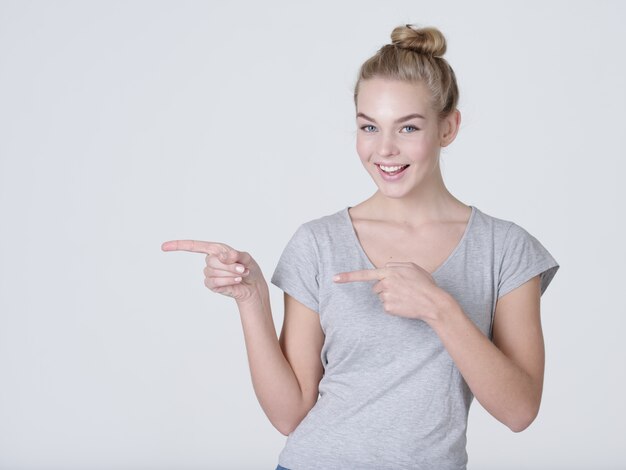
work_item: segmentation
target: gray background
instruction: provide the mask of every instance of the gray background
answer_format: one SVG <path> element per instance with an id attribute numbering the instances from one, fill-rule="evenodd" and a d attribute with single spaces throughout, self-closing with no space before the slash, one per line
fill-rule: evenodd
<path id="1" fill-rule="evenodd" d="M 182 237 L 218 241 L 251 253 L 269 279 L 284 246 L 299 224 L 362 201 L 376 190 L 356 155 L 352 89 L 359 65 L 387 41 L 394 26 L 408 22 L 439 27 L 449 39 L 447 57 L 458 75 L 463 122 L 457 140 L 441 154 L 445 182 L 455 196 L 491 215 L 515 221 L 539 239 L 562 265 L 542 302 L 547 358 L 544 394 L 540 416 L 525 432 L 514 434 L 473 402 L 468 433 L 469 469 L 551 469 L 624 468 L 625 362 L 624 249 L 624 112 L 626 108 L 625 6 L 619 2 L 388 2 L 358 0 L 347 2 L 54 2 L 0 2 L 0 469 L 273 469 L 285 439 L 266 419 L 252 389 L 239 317 L 233 299 L 210 292 L 203 284 L 204 256 L 192 253 L 163 253 L 161 242 Z M 276 327 L 282 324 L 282 291 L 270 286 Z"/>

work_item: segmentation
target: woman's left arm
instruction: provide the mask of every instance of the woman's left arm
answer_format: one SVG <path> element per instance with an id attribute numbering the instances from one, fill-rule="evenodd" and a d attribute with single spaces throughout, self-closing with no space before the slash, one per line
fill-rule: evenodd
<path id="1" fill-rule="evenodd" d="M 544 367 L 544 346 L 540 318 L 540 275 L 535 276 L 498 299 L 494 317 L 492 343 L 465 313 L 454 297 L 438 286 L 430 274 L 419 266 L 411 262 L 387 262 L 384 268 L 368 269 L 337 274 L 333 280 L 339 283 L 379 280 L 371 289 L 379 296 L 387 313 L 404 317 L 422 320 L 429 324 L 437 334 L 476 398 L 486 410 L 516 433 L 528 427 L 537 415 L 542 395 Z"/>
<path id="2" fill-rule="evenodd" d="M 438 304 L 439 308 L 435 315 L 425 319 L 438 335 L 475 397 L 488 412 L 515 432 L 519 432 L 527 428 L 537 416 L 542 396 L 545 352 L 540 317 L 540 278 L 539 274 L 497 300 L 493 324 L 493 342 L 488 339 L 465 314 L 456 300 L 442 289 Z"/>

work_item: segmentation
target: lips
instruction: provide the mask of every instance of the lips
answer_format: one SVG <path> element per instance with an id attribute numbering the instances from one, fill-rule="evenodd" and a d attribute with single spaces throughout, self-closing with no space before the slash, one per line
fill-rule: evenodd
<path id="1" fill-rule="evenodd" d="M 385 174 L 392 176 L 395 175 L 402 173 L 407 167 L 408 169 L 409 164 L 403 165 L 389 165 L 377 164 L 379 163 L 375 164 L 378 166 L 379 170 Z"/>

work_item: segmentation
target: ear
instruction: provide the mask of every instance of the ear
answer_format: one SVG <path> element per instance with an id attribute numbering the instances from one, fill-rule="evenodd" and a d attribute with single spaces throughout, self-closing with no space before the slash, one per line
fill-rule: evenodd
<path id="1" fill-rule="evenodd" d="M 460 110 L 456 109 L 445 118 L 445 119 L 441 121 L 439 128 L 439 135 L 440 143 L 441 147 L 445 147 L 454 141 L 459 129 L 461 120 L 461 115 Z"/>

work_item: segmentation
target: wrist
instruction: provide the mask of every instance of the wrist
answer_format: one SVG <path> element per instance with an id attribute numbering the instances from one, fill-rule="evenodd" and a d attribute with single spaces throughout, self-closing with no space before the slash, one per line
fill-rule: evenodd
<path id="1" fill-rule="evenodd" d="M 266 303 L 269 303 L 269 289 L 267 283 L 263 280 L 260 282 L 258 282 L 253 285 L 249 294 L 244 298 L 240 299 L 236 299 L 236 302 L 239 307 L 247 307 L 251 305 L 258 305 Z"/>
<path id="2" fill-rule="evenodd" d="M 458 313 L 460 307 L 455 298 L 443 289 L 439 288 L 435 297 L 434 302 L 435 308 L 433 309 L 433 313 L 429 318 L 425 320 L 434 330 L 444 324 L 449 318 Z"/>

